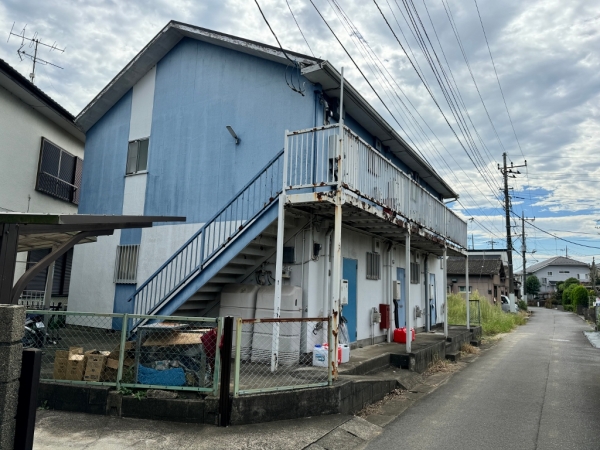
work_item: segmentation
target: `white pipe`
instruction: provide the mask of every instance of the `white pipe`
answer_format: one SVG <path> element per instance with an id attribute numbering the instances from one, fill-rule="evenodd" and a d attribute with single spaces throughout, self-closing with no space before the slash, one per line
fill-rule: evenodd
<path id="1" fill-rule="evenodd" d="M 448 307 L 447 284 L 447 249 L 444 245 L 443 254 L 443 269 L 444 291 L 444 334 L 447 339 L 448 336 Z"/>
<path id="2" fill-rule="evenodd" d="M 413 314 L 410 303 L 411 271 L 410 244 L 410 230 L 408 230 L 405 236 L 405 280 L 407 280 L 405 289 L 406 297 L 406 309 L 405 313 L 406 317 L 406 352 L 411 353 L 412 335 L 411 329 L 412 317 Z"/>
<path id="3" fill-rule="evenodd" d="M 466 290 L 466 303 L 467 311 L 466 309 L 467 330 L 470 330 L 470 306 L 469 277 L 469 267 L 468 262 L 469 260 L 467 255 L 465 259 L 465 268 Z"/>

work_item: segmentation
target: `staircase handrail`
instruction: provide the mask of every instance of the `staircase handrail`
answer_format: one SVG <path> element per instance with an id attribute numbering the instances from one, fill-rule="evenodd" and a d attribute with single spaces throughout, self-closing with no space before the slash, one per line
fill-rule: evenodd
<path id="1" fill-rule="evenodd" d="M 242 188 L 216 213 L 176 251 L 128 298 L 127 302 L 130 302 L 137 298 L 172 262 L 192 245 L 200 235 L 206 232 L 211 225 L 266 172 L 281 159 L 285 151 L 282 149 Z M 195 273 L 218 252 L 228 244 L 236 234 L 240 231 L 278 197 L 282 190 L 282 179 L 278 185 L 275 195 L 269 197 L 268 201 L 260 208 L 246 219 L 243 225 L 234 227 L 232 233 L 223 239 L 223 242 L 205 256 L 204 255 L 204 239 L 200 247 L 200 257 L 198 263 L 190 267 L 187 273 L 169 289 L 162 294 L 159 293 L 160 299 L 147 306 L 147 311 L 135 311 L 138 309 L 137 299 L 134 305 L 134 312 L 142 314 L 151 314 L 182 286 L 189 277 Z M 154 291 L 158 293 L 161 288 L 160 286 Z"/>

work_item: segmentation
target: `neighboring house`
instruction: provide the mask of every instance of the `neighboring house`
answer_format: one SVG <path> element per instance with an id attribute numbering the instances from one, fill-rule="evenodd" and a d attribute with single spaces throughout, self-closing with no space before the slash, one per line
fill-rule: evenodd
<path id="1" fill-rule="evenodd" d="M 495 299 L 499 302 L 501 295 L 508 295 L 508 290 L 509 286 L 506 266 L 501 251 L 497 251 L 492 254 L 488 254 L 484 251 L 475 251 L 469 250 L 469 292 L 477 292 L 491 302 Z M 466 263 L 464 258 L 456 257 L 450 257 L 448 260 L 447 277 L 447 287 L 448 293 L 465 293 L 467 289 L 465 273 Z"/>
<path id="2" fill-rule="evenodd" d="M 74 117 L 60 105 L 4 61 L 0 59 L 0 212 L 61 213 L 77 213 L 79 199 L 85 135 L 74 123 Z M 72 255 L 71 250 L 54 264 L 52 294 L 56 301 L 65 301 L 68 294 Z M 46 270 L 28 285 L 23 298 L 38 301 L 42 301 L 46 287 Z M 27 265 L 39 261 L 50 249 L 19 253 L 15 279 L 19 278 L 26 270 Z"/>
<path id="3" fill-rule="evenodd" d="M 527 276 L 534 275 L 540 280 L 540 290 L 539 294 L 544 297 L 556 292 L 556 285 L 562 282 L 569 278 L 575 278 L 579 280 L 583 283 L 589 282 L 590 270 L 590 265 L 567 257 L 558 256 L 527 267 Z M 522 281 L 522 271 L 515 275 Z"/>
<path id="4" fill-rule="evenodd" d="M 159 225 L 151 229 L 121 231 L 75 250 L 70 310 L 216 317 L 219 313 L 220 293 L 224 286 L 238 283 L 271 284 L 278 280 L 301 289 L 301 313 L 305 318 L 330 315 L 336 249 L 341 251 L 340 271 L 348 286 L 348 304 L 343 307 L 352 343 L 380 342 L 388 338 L 388 330 L 372 326 L 371 313 L 382 304 L 393 305 L 393 315 L 401 327 L 405 322 L 405 301 L 408 294 L 416 327 L 428 328 L 443 322 L 444 266 L 440 261 L 446 247 L 449 255 L 465 254 L 467 224 L 442 204 L 458 195 L 446 183 L 345 80 L 343 108 L 340 112 L 340 73 L 326 61 L 190 25 L 170 22 L 99 94 L 75 120 L 87 132 L 86 157 L 79 213 L 167 215 L 187 216 L 187 223 Z M 336 203 L 342 223 L 340 244 L 336 245 L 335 219 Z M 405 247 L 408 229 L 411 233 L 408 253 Z M 344 118 L 343 134 L 337 120 Z M 343 153 L 339 170 L 337 153 Z M 276 270 L 279 255 L 282 271 Z"/>

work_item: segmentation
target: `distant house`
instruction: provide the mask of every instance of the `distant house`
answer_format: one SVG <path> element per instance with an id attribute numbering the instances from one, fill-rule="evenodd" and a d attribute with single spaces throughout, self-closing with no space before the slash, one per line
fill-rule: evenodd
<path id="1" fill-rule="evenodd" d="M 494 298 L 498 301 L 500 300 L 500 295 L 508 295 L 508 275 L 506 266 L 503 258 L 507 251 L 491 251 L 492 254 L 487 254 L 486 251 L 475 251 L 469 250 L 469 260 L 468 264 L 469 270 L 469 292 L 477 292 L 492 302 Z M 458 257 L 451 257 L 448 259 L 447 276 L 447 289 L 448 293 L 465 293 L 467 289 L 465 273 L 465 259 Z"/>
<path id="2" fill-rule="evenodd" d="M 466 222 L 445 206 L 442 200 L 456 198 L 457 194 L 345 79 L 343 108 L 340 103 L 342 76 L 328 61 L 186 24 L 171 21 L 98 95 L 75 120 L 87 133 L 85 170 L 79 213 L 169 215 L 188 217 L 186 224 L 167 224 L 144 230 L 125 230 L 76 249 L 70 310 L 215 317 L 219 315 L 222 290 L 236 284 L 275 285 L 278 278 L 287 292 L 300 292 L 291 305 L 304 317 L 329 316 L 337 291 L 346 291 L 342 315 L 346 318 L 350 341 L 356 345 L 388 340 L 391 327 L 404 325 L 409 316 L 416 328 L 428 329 L 441 323 L 445 298 L 443 265 L 437 260 L 445 255 L 463 255 L 466 251 Z M 392 324 L 373 326 L 373 310 L 379 311 L 381 304 L 391 307 Z"/>
<path id="3" fill-rule="evenodd" d="M 61 213 L 77 213 L 83 165 L 85 134 L 74 122 L 74 116 L 4 61 L 0 59 L 0 212 Z M 56 262 L 54 268 L 52 295 L 57 300 L 66 300 L 69 290 L 72 255 L 71 250 Z M 40 260 L 50 249 L 19 252 L 15 280 L 25 272 L 27 266 Z M 46 270 L 28 285 L 23 298 L 27 300 L 42 300 L 46 286 Z"/>
<path id="4" fill-rule="evenodd" d="M 586 263 L 572 259 L 567 257 L 557 256 L 527 267 L 527 276 L 534 275 L 539 279 L 541 285 L 539 294 L 544 297 L 556 292 L 556 285 L 562 282 L 569 278 L 575 278 L 579 280 L 583 283 L 589 282 L 590 270 L 590 266 Z M 521 280 L 523 276 L 522 271 L 515 275 Z"/>

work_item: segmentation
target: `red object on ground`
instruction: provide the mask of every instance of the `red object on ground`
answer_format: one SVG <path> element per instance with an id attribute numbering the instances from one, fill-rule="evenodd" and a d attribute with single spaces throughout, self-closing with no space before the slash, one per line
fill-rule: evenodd
<path id="1" fill-rule="evenodd" d="M 338 346 L 338 354 L 337 356 L 338 360 L 338 364 L 341 364 L 342 358 L 342 348 Z M 328 343 L 323 343 L 322 346 L 323 348 L 328 349 Z"/>
<path id="2" fill-rule="evenodd" d="M 401 327 L 403 328 L 398 328 L 394 330 L 394 342 L 401 343 L 406 343 L 406 327 Z M 412 340 L 413 341 L 415 340 L 416 334 L 414 328 L 411 328 Z"/>

